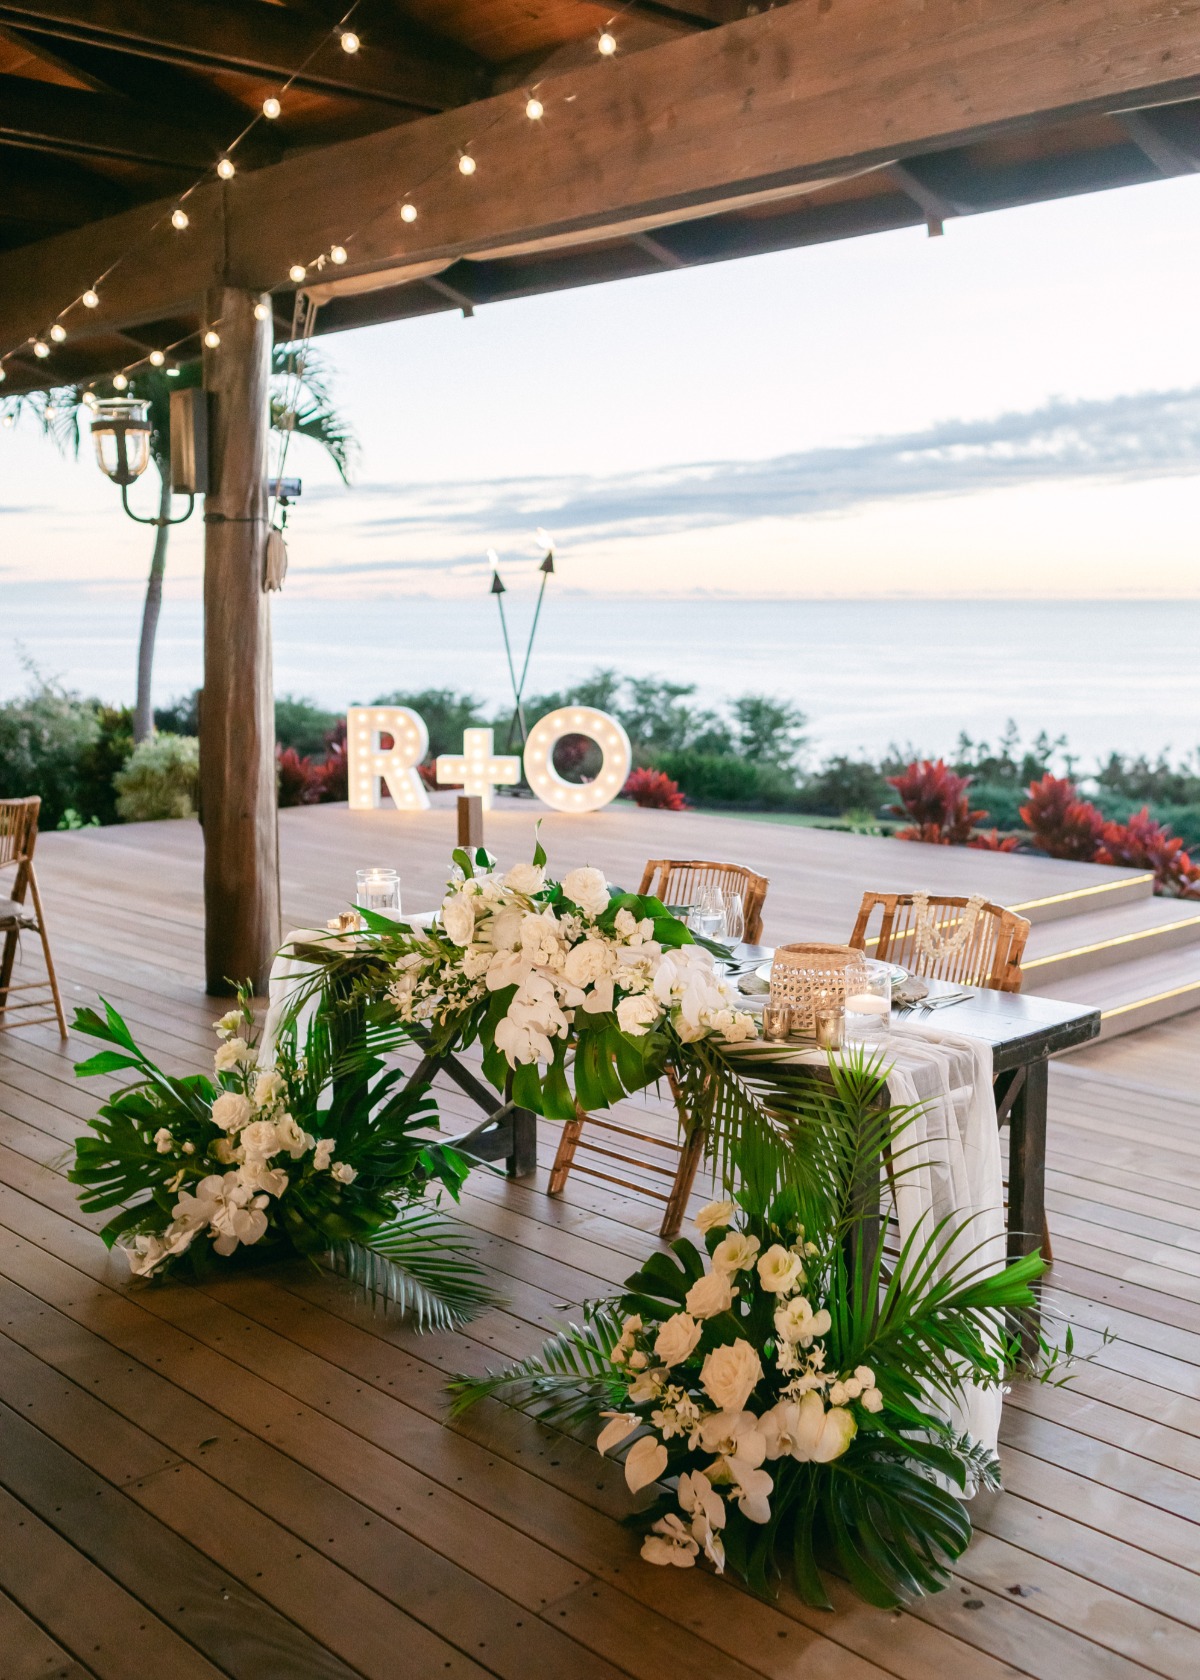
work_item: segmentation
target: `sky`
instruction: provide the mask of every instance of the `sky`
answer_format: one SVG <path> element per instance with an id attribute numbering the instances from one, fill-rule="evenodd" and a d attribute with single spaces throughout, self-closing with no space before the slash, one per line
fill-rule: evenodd
<path id="1" fill-rule="evenodd" d="M 1200 266 L 1200 179 L 1194 177 L 948 222 L 940 240 L 914 229 L 585 289 L 323 338 L 338 401 L 361 441 L 348 491 L 312 448 L 297 442 L 287 467 L 305 480 L 289 533 L 291 591 L 324 598 L 476 595 L 485 576 L 484 550 L 496 547 L 513 582 L 533 582 L 535 526 L 549 527 L 560 545 L 560 588 L 579 595 L 688 597 L 1195 597 L 1200 595 L 1200 339 L 1195 292 Z M 147 532 L 130 524 L 87 451 L 71 462 L 27 424 L 0 433 L 0 599 L 8 584 L 13 634 L 28 587 L 110 593 L 140 586 L 148 560 Z M 197 594 L 203 529 L 198 519 L 171 535 L 169 595 Z"/>

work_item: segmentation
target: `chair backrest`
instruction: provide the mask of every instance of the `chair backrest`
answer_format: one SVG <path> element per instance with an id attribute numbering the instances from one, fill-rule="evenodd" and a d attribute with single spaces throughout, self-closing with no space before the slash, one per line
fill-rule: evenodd
<path id="1" fill-rule="evenodd" d="M 41 801 L 39 795 L 13 799 L 0 799 L 0 867 L 19 866 L 32 857 L 38 830 L 38 819 Z"/>
<path id="2" fill-rule="evenodd" d="M 983 900 L 979 903 L 973 927 L 964 939 L 963 934 L 970 900 L 960 897 L 930 895 L 927 900 L 932 916 L 933 936 L 923 949 L 917 949 L 917 915 L 913 894 L 890 894 L 865 892 L 849 944 L 884 961 L 894 962 L 924 977 L 1007 992 L 1019 992 L 1021 985 L 1021 961 L 1030 926 L 1029 921 L 1000 906 Z M 868 929 L 876 908 L 882 912 L 878 934 L 869 937 Z"/>
<path id="3" fill-rule="evenodd" d="M 740 865 L 708 861 L 651 860 L 646 865 L 639 891 L 643 894 L 654 894 L 666 905 L 688 905 L 695 902 L 704 888 L 714 885 L 723 892 L 734 891 L 742 895 L 745 924 L 744 941 L 749 944 L 760 943 L 762 931 L 762 912 L 769 883 L 768 879 Z"/>

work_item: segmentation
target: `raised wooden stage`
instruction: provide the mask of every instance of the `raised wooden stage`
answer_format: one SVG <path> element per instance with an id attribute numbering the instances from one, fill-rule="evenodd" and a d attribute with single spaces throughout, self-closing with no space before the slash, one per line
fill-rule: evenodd
<path id="1" fill-rule="evenodd" d="M 976 1501 L 978 1534 L 950 1591 L 909 1613 L 873 1612 L 840 1592 L 834 1614 L 763 1604 L 709 1575 L 645 1567 L 617 1519 L 627 1504 L 621 1473 L 580 1444 L 490 1406 L 451 1431 L 443 1426 L 442 1375 L 531 1350 L 565 1302 L 610 1289 L 652 1245 L 657 1208 L 572 1178 L 562 1201 L 543 1193 L 556 1129 L 543 1125 L 539 1182 L 519 1185 L 476 1172 L 461 1207 L 509 1302 L 461 1335 L 416 1338 L 362 1309 L 348 1285 L 301 1268 L 213 1287 L 130 1288 L 123 1263 L 108 1258 L 61 1173 L 64 1152 L 97 1094 L 72 1078 L 74 1056 L 47 1027 L 0 1034 L 0 1679 L 363 1675 L 388 1680 L 495 1675 L 527 1680 L 642 1677 L 953 1680 L 1127 1680 L 1146 1673 L 1191 1680 L 1200 1670 L 1200 1042 L 1195 1013 L 1089 1049 L 1053 1071 L 1048 1202 L 1056 1255 L 1051 1296 L 1096 1354 L 1067 1389 L 1014 1388 L 1003 1431 L 1007 1493 Z M 202 995 L 199 834 L 184 823 L 43 837 L 38 856 L 52 937 L 72 1005 L 105 992 L 173 1069 L 207 1064 L 215 1009 Z M 591 859 L 631 878 L 646 855 L 721 850 L 768 864 L 768 936 L 843 931 L 861 885 L 905 885 L 879 873 L 905 847 L 711 820 L 624 812 L 604 822 L 544 827 L 556 868 Z M 432 898 L 450 828 L 448 813 L 405 825 L 321 809 L 282 813 L 285 923 L 321 921 L 347 897 L 357 863 L 399 863 L 414 907 Z M 1049 870 L 1061 893 L 1072 868 L 968 853 L 923 854 L 931 887 L 951 868 L 989 892 L 1004 868 Z M 533 825 L 526 811 L 493 819 L 494 849 L 525 855 Z"/>

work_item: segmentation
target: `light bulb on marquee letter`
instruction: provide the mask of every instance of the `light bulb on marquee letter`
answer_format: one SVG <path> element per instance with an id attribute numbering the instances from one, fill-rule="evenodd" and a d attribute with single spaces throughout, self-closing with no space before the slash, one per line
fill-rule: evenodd
<path id="1" fill-rule="evenodd" d="M 630 742 L 622 725 L 613 716 L 591 707 L 563 707 L 542 717 L 530 732 L 524 751 L 524 769 L 531 788 L 545 803 L 562 812 L 590 812 L 604 807 L 619 795 L 629 775 L 632 761 Z M 584 735 L 599 745 L 603 756 L 601 767 L 593 782 L 580 784 L 569 782 L 559 774 L 552 759 L 556 744 L 567 735 Z"/>
<path id="2" fill-rule="evenodd" d="M 423 761 L 428 751 L 428 730 L 419 714 L 405 706 L 350 707 L 347 716 L 347 761 L 350 809 L 374 809 L 381 804 L 381 782 L 385 784 L 398 811 L 428 810 L 431 801 L 415 767 Z M 394 746 L 385 751 L 379 740 L 385 734 L 392 738 Z"/>
<path id="3" fill-rule="evenodd" d="M 464 731 L 463 755 L 440 755 L 436 761 L 437 782 L 445 784 L 461 784 L 465 794 L 480 796 L 484 811 L 492 807 L 492 786 L 517 783 L 520 773 L 520 760 L 514 756 L 496 756 L 494 750 L 494 731 L 489 728 L 469 728 Z"/>

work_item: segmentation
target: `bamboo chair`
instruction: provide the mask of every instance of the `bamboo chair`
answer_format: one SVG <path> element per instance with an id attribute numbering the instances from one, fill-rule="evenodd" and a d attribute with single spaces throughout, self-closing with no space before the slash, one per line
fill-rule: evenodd
<path id="1" fill-rule="evenodd" d="M 1020 991 L 1022 981 L 1021 962 L 1031 922 L 1000 906 L 986 901 L 981 907 L 974 935 L 958 953 L 917 955 L 915 951 L 915 916 L 912 894 L 889 894 L 865 892 L 849 944 L 875 956 L 878 960 L 897 963 L 924 978 L 934 978 L 957 984 L 1013 993 Z M 968 900 L 961 897 L 928 897 L 937 932 L 951 937 Z M 1053 1254 L 1048 1222 L 1043 1222 L 1042 1245 L 1047 1264 L 1052 1264 Z M 877 908 L 882 912 L 879 932 L 871 939 L 866 932 Z"/>
<path id="2" fill-rule="evenodd" d="M 0 1027 L 41 1024 L 56 1020 L 63 1040 L 68 1036 L 60 992 L 53 962 L 33 860 L 41 798 L 34 796 L 28 798 L 0 800 L 0 881 L 4 870 L 15 869 L 11 897 L 0 897 L 0 933 L 3 937 L 3 950 L 0 959 Z M 21 932 L 35 932 L 40 937 L 48 980 L 13 983 L 12 977 Z M 34 998 L 13 1002 L 13 993 L 50 993 L 54 1010 L 50 1011 L 50 999 Z M 27 893 L 31 899 L 32 913 L 26 907 Z M 42 1014 L 21 1014 L 17 1012 L 41 1010 Z"/>
<path id="3" fill-rule="evenodd" d="M 695 1130 L 683 1144 L 671 1143 L 605 1117 L 590 1116 L 579 1110 L 575 1119 L 565 1123 L 550 1175 L 549 1194 L 561 1193 L 572 1170 L 665 1204 L 660 1235 L 668 1241 L 678 1235 L 703 1153 L 704 1138 Z M 678 905 L 693 903 L 703 888 L 713 885 L 742 894 L 745 923 L 744 942 L 757 945 L 762 934 L 762 912 L 769 880 L 741 865 L 700 861 L 652 860 L 646 866 L 638 893 L 653 894 L 664 903 Z M 625 1143 L 653 1144 L 679 1153 L 675 1169 L 628 1152 Z M 665 1182 L 662 1190 L 605 1169 L 613 1165 L 636 1168 Z M 682 1127 L 684 1116 L 679 1093 L 669 1072 L 668 1079 Z M 602 1143 L 584 1136 L 584 1124 L 603 1132 Z M 576 1159 L 580 1151 L 600 1158 L 600 1166 Z"/>

